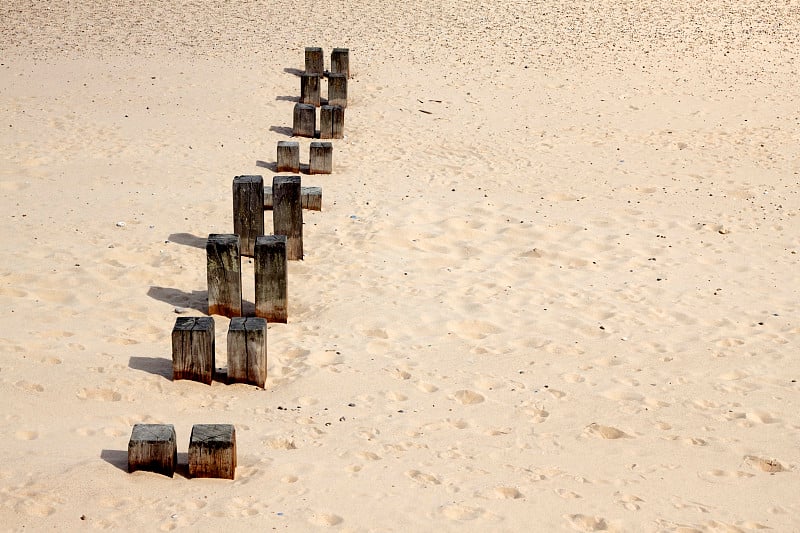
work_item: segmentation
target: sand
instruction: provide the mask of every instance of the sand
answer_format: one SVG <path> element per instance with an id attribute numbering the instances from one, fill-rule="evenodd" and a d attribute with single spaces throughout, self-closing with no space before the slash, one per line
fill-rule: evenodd
<path id="1" fill-rule="evenodd" d="M 0 253 L 0 393 L 0 530 L 20 530 L 561 531 L 800 531 L 800 386 L 799 333 L 800 170 L 799 3 L 791 2 L 625 2 L 329 1 L 116 3 L 7 1 L 0 6 Z M 334 141 L 334 174 L 302 177 L 304 186 L 323 186 L 323 212 L 305 211 L 305 260 L 289 265 L 289 324 L 270 324 L 267 390 L 247 385 L 172 381 L 170 332 L 177 316 L 202 316 L 207 311 L 204 243 L 208 234 L 232 232 L 231 183 L 235 175 L 260 174 L 271 181 L 277 141 L 288 140 L 305 46 L 350 48 L 352 75 L 344 139 Z M 239 445 L 235 481 L 186 478 L 190 429 L 196 423 L 234 423 Z M 128 438 L 137 422 L 175 424 L 180 465 L 175 478 L 126 470 Z M 224 369 L 228 318 L 215 316 L 218 366 Z M 253 305 L 252 263 L 244 261 L 246 307 Z M 306 161 L 309 139 L 301 139 L 301 161 Z"/>

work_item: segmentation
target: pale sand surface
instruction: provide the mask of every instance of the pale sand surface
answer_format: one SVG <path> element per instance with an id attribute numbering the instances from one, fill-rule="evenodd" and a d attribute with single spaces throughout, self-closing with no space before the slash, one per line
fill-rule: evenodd
<path id="1" fill-rule="evenodd" d="M 0 252 L 0 395 L 0 530 L 120 530 L 561 531 L 800 531 L 800 387 L 799 334 L 800 169 L 799 2 L 680 2 L 366 1 L 178 3 L 21 2 L 0 4 Z M 231 180 L 238 174 L 261 174 L 271 182 L 277 140 L 286 140 L 305 46 L 350 47 L 353 74 L 343 140 L 334 141 L 334 174 L 303 177 L 303 184 L 323 186 L 323 211 L 305 213 L 305 261 L 290 264 L 290 323 L 269 328 L 269 376 L 266 392 L 250 386 L 171 381 L 170 336 L 177 306 L 202 316 L 206 304 L 205 237 L 232 231 Z M 127 441 L 134 422 L 174 423 L 182 466 L 194 423 L 235 423 L 239 448 L 236 481 L 192 479 L 126 472 Z M 226 318 L 217 317 L 217 366 L 225 368 Z M 245 300 L 253 305 L 252 264 L 245 262 Z"/>

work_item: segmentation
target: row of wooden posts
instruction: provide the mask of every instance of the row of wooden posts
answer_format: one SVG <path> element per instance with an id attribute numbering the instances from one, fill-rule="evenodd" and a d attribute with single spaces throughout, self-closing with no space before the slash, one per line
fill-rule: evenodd
<path id="1" fill-rule="evenodd" d="M 271 186 L 265 186 L 262 175 L 236 176 L 233 181 L 233 234 L 210 234 L 206 243 L 208 298 L 208 315 L 218 314 L 231 318 L 227 335 L 228 382 L 248 383 L 264 388 L 267 374 L 267 324 L 273 322 L 288 323 L 288 260 L 303 260 L 303 209 L 322 210 L 322 191 L 320 187 L 301 187 L 301 176 L 274 176 Z M 305 48 L 305 71 L 301 76 L 301 101 L 294 107 L 293 136 L 314 137 L 316 133 L 316 107 L 320 107 L 320 139 L 343 139 L 344 109 L 347 104 L 347 80 L 350 74 L 348 49 L 335 48 L 331 55 L 331 71 L 324 72 L 322 48 Z M 214 319 L 207 317 L 178 317 L 172 331 L 173 380 L 188 379 L 211 384 L 214 377 L 216 349 Z M 189 476 L 234 479 L 236 464 L 236 443 L 234 426 L 226 424 L 198 424 L 193 427 L 189 448 Z M 177 462 L 174 426 L 166 424 L 135 424 L 129 443 L 128 471 L 149 470 L 172 476 Z M 243 317 L 241 256 L 253 257 L 255 274 L 255 317 Z M 309 154 L 309 174 L 332 173 L 332 142 L 311 142 Z M 279 141 L 277 152 L 277 172 L 300 173 L 299 142 Z M 318 87 L 323 76 L 328 78 L 328 103 L 322 106 Z M 272 209 L 273 235 L 266 235 L 264 211 Z"/>

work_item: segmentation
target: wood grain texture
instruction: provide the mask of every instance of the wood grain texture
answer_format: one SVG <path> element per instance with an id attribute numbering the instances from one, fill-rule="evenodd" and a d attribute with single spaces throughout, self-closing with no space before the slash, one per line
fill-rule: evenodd
<path id="1" fill-rule="evenodd" d="M 300 75 L 300 103 L 313 105 L 316 107 L 320 107 L 320 97 L 321 75 L 309 73 L 306 72 Z"/>
<path id="2" fill-rule="evenodd" d="M 324 60 L 323 49 L 320 47 L 305 47 L 305 73 L 322 75 L 324 70 Z"/>
<path id="3" fill-rule="evenodd" d="M 286 254 L 288 260 L 303 260 L 303 219 L 301 197 L 301 176 L 274 176 L 272 189 L 273 193 L 273 234 L 286 236 Z"/>
<path id="4" fill-rule="evenodd" d="M 227 336 L 228 374 L 228 381 L 232 383 L 247 383 L 264 388 L 267 375 L 267 322 L 264 318 L 256 317 L 238 317 L 231 320 Z"/>
<path id="5" fill-rule="evenodd" d="M 314 138 L 316 130 L 316 110 L 315 105 L 298 103 L 294 105 L 293 118 L 293 124 L 292 135 L 296 137 L 305 137 Z"/>
<path id="6" fill-rule="evenodd" d="M 128 447 L 128 471 L 133 472 L 139 470 L 151 471 L 173 477 L 177 461 L 177 455 L 176 436 L 174 426 L 163 424 L 135 424 L 132 431 Z"/>
<path id="7" fill-rule="evenodd" d="M 290 172 L 299 173 L 300 169 L 299 154 L 299 143 L 294 141 L 278 141 L 277 146 L 277 172 Z"/>
<path id="8" fill-rule="evenodd" d="M 347 108 L 348 94 L 348 82 L 346 74 L 338 74 L 330 73 L 328 76 L 328 104 L 341 106 L 343 108 Z"/>
<path id="9" fill-rule="evenodd" d="M 172 334 L 173 380 L 187 379 L 202 382 L 210 385 L 212 381 L 215 361 L 215 344 L 214 321 L 211 317 L 177 317 Z"/>
<path id="10" fill-rule="evenodd" d="M 301 187 L 301 201 L 303 209 L 318 211 L 322 211 L 322 187 Z M 273 210 L 273 201 L 272 185 L 264 185 L 264 210 Z"/>
<path id="11" fill-rule="evenodd" d="M 215 314 L 230 317 L 237 317 L 242 315 L 242 288 L 240 242 L 239 236 L 234 234 L 210 234 L 206 243 L 207 261 L 208 311 L 209 316 Z"/>
<path id="12" fill-rule="evenodd" d="M 331 53 L 330 69 L 330 73 L 337 74 L 343 74 L 348 78 L 350 77 L 349 54 L 349 49 L 345 48 L 334 48 Z"/>
<path id="13" fill-rule="evenodd" d="M 229 424 L 195 424 L 192 429 L 189 447 L 189 476 L 195 478 L 201 477 L 210 478 L 234 479 L 237 461 L 236 438 L 234 426 Z"/>
<path id="14" fill-rule="evenodd" d="M 319 139 L 336 139 L 343 138 L 344 126 L 344 110 L 341 106 L 329 105 L 323 105 L 320 109 L 320 122 Z"/>
<path id="15" fill-rule="evenodd" d="M 333 145 L 329 142 L 310 142 L 309 157 L 309 174 L 328 174 L 332 173 Z"/>
<path id="16" fill-rule="evenodd" d="M 255 276 L 255 314 L 271 323 L 288 323 L 288 271 L 286 247 L 287 240 L 285 236 L 279 235 L 261 236 L 256 242 L 254 264 Z"/>
<path id="17" fill-rule="evenodd" d="M 233 181 L 233 215 L 234 229 L 233 233 L 240 236 L 240 253 L 244 256 L 252 257 L 256 238 L 264 234 L 263 193 L 263 177 L 259 175 L 236 176 Z"/>

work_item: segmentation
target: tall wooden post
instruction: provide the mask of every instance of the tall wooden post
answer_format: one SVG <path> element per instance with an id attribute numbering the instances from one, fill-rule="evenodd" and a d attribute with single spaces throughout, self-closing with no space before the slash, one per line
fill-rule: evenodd
<path id="1" fill-rule="evenodd" d="M 288 315 L 288 273 L 286 248 L 287 240 L 284 235 L 270 235 L 257 238 L 254 261 L 255 279 L 255 313 L 257 317 L 261 317 L 270 322 L 287 323 Z"/>
<path id="2" fill-rule="evenodd" d="M 234 233 L 240 236 L 240 249 L 241 255 L 252 257 L 255 239 L 259 236 L 264 234 L 263 195 L 263 177 L 259 175 L 236 176 L 233 181 L 233 211 Z"/>
<path id="3" fill-rule="evenodd" d="M 348 95 L 347 88 L 347 78 L 345 74 L 335 74 L 331 73 L 328 77 L 328 104 L 341 106 L 342 108 L 346 108 Z"/>
<path id="4" fill-rule="evenodd" d="M 309 167 L 309 174 L 330 174 L 332 171 L 332 143 L 328 142 L 310 142 Z"/>
<path id="5" fill-rule="evenodd" d="M 320 139 L 338 139 L 343 138 L 344 120 L 344 110 L 340 106 L 324 105 L 320 109 Z"/>
<path id="6" fill-rule="evenodd" d="M 343 74 L 348 78 L 350 77 L 349 58 L 349 49 L 345 48 L 333 48 L 331 55 L 331 60 L 330 73 L 337 74 Z"/>
<path id="7" fill-rule="evenodd" d="M 287 239 L 286 249 L 288 260 L 303 260 L 303 248 L 302 235 L 303 223 L 301 193 L 301 176 L 274 176 L 272 189 L 273 195 L 273 234 L 278 235 L 285 235 Z"/>
<path id="8" fill-rule="evenodd" d="M 215 361 L 215 344 L 214 321 L 212 317 L 178 317 L 172 332 L 173 380 L 187 379 L 201 382 L 210 385 L 212 381 Z"/>
<path id="9" fill-rule="evenodd" d="M 241 272 L 240 239 L 237 234 L 210 234 L 206 243 L 207 259 L 208 315 L 216 314 L 228 317 L 237 317 L 242 315 L 242 283 Z"/>
<path id="10" fill-rule="evenodd" d="M 293 126 L 292 135 L 298 137 L 308 137 L 313 138 L 315 134 L 316 124 L 316 109 L 314 105 L 297 103 L 294 107 L 293 118 Z"/>
<path id="11" fill-rule="evenodd" d="M 321 76 L 318 74 L 303 73 L 300 77 L 301 84 L 300 99 L 300 103 L 313 105 L 316 107 L 320 107 L 320 82 Z"/>
<path id="12" fill-rule="evenodd" d="M 309 74 L 316 74 L 322 76 L 324 69 L 324 62 L 323 49 L 320 47 L 305 47 L 305 72 Z"/>
<path id="13" fill-rule="evenodd" d="M 267 322 L 264 318 L 256 317 L 239 317 L 231 319 L 227 336 L 228 372 L 228 382 L 249 383 L 264 388 L 267 375 Z"/>
<path id="14" fill-rule="evenodd" d="M 299 173 L 300 169 L 299 156 L 299 143 L 292 141 L 278 141 L 277 146 L 277 172 L 290 172 Z"/>

